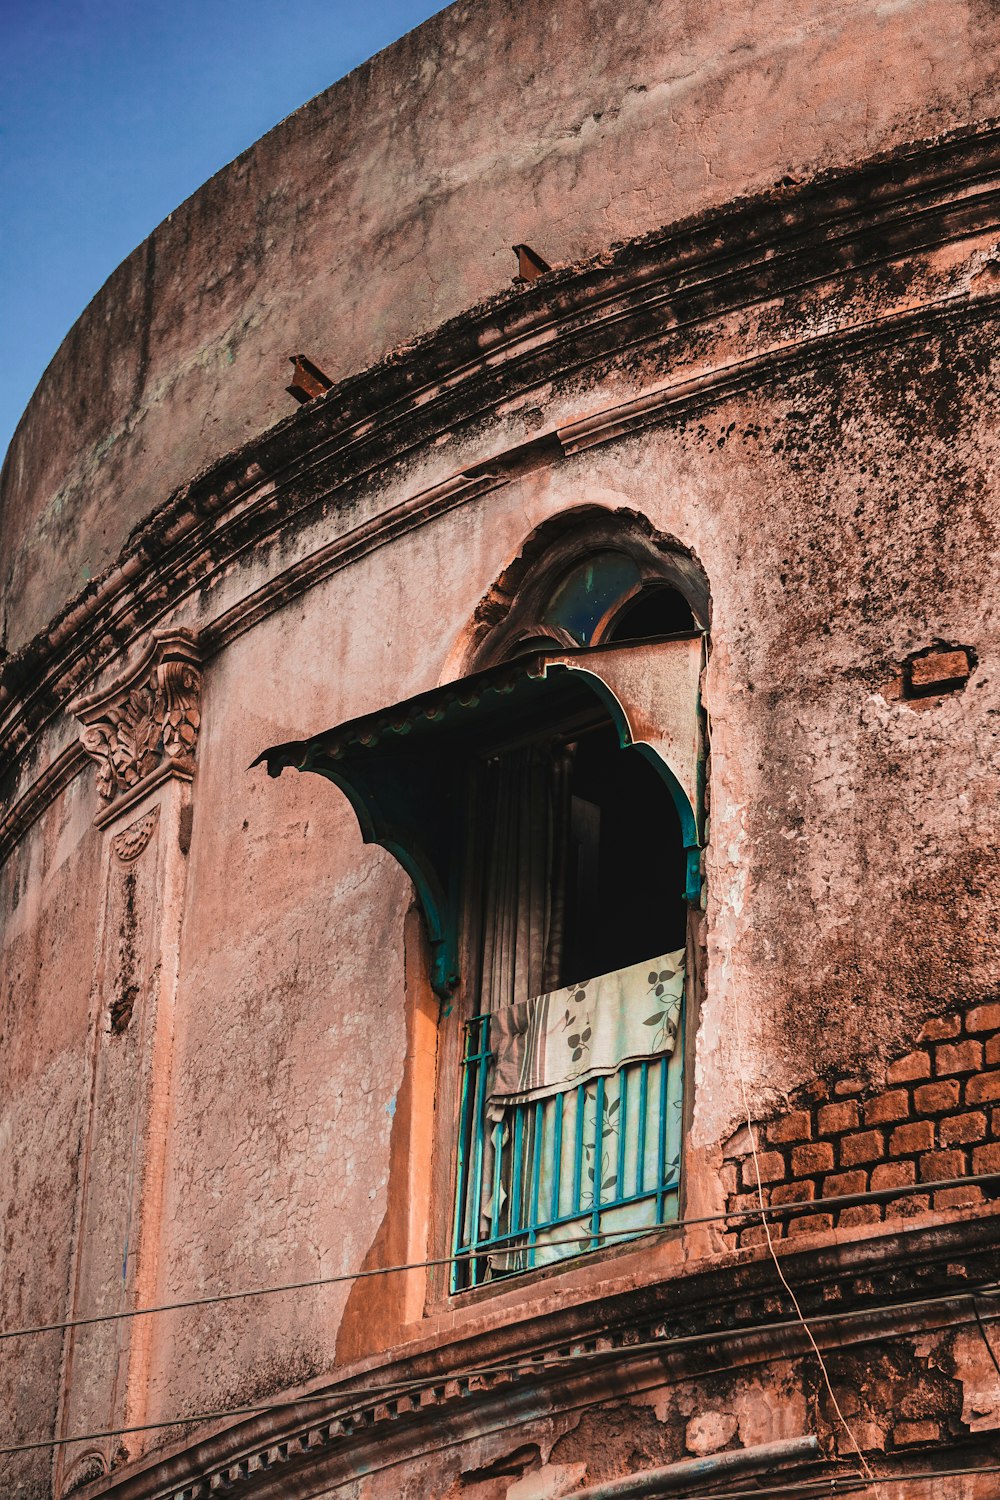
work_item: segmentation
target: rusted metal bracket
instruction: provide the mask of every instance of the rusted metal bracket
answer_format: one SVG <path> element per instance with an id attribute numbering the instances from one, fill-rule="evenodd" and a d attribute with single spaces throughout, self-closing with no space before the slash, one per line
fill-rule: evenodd
<path id="1" fill-rule="evenodd" d="M 518 259 L 518 272 L 512 279 L 514 284 L 524 284 L 532 282 L 551 270 L 551 266 L 536 252 L 529 246 L 525 244 L 515 244 L 512 248 Z"/>
<path id="2" fill-rule="evenodd" d="M 297 401 L 304 404 L 323 394 L 332 387 L 333 381 L 306 356 L 302 354 L 288 356 L 293 365 L 293 381 L 286 389 Z"/>

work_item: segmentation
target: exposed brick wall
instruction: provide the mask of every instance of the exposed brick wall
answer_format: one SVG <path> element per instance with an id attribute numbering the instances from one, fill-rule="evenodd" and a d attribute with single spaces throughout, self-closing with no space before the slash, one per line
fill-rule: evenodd
<path id="1" fill-rule="evenodd" d="M 1000 1001 L 931 1019 L 923 1026 L 914 1048 L 896 1057 L 886 1071 L 886 1087 L 877 1090 L 857 1076 L 816 1081 L 798 1093 L 785 1113 L 757 1126 L 759 1168 L 766 1204 L 779 1205 L 983 1173 L 1000 1171 Z M 971 1184 L 904 1196 L 889 1202 L 849 1206 L 770 1221 L 772 1238 L 818 1232 L 835 1226 L 864 1224 L 923 1212 L 978 1204 L 985 1199 L 981 1187 Z M 742 1130 L 730 1141 L 723 1170 L 729 1212 L 758 1207 L 757 1184 L 747 1131 Z M 763 1225 L 749 1220 L 733 1234 L 733 1243 L 745 1247 L 765 1240 Z"/>

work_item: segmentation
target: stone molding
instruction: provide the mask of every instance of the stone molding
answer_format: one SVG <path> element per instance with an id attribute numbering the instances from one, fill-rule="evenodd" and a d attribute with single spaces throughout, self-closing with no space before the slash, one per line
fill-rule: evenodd
<path id="1" fill-rule="evenodd" d="M 55 799 L 62 794 L 81 772 L 87 763 L 87 755 L 78 739 L 74 739 L 63 751 L 52 760 L 29 786 L 24 795 L 9 808 L 0 819 L 0 866 L 4 863 L 14 848 L 36 820 Z"/>
<path id="2" fill-rule="evenodd" d="M 115 816 L 145 792 L 154 778 L 173 770 L 191 778 L 201 719 L 201 655 L 194 635 L 184 629 L 154 631 L 152 642 L 138 663 L 104 690 L 75 700 L 68 707 L 84 726 L 80 739 L 84 749 L 97 765 L 97 790 Z"/>
<path id="3" fill-rule="evenodd" d="M 668 1269 L 647 1247 L 644 1272 L 585 1289 L 582 1300 L 542 1298 L 534 1307 L 522 1300 L 508 1320 L 482 1333 L 470 1305 L 470 1333 L 451 1315 L 445 1333 L 358 1363 L 350 1372 L 279 1395 L 232 1422 L 155 1453 L 80 1490 L 81 1500 L 208 1500 L 220 1492 L 262 1500 L 283 1500 L 290 1494 L 319 1496 L 395 1463 L 571 1410 L 632 1398 L 715 1372 L 730 1377 L 742 1368 L 812 1356 L 810 1342 L 786 1301 L 776 1295 L 774 1269 L 765 1247 Z M 781 1256 L 818 1345 L 830 1353 L 917 1337 L 977 1322 L 968 1289 L 995 1280 L 1000 1264 L 996 1226 L 1000 1205 L 993 1203 L 960 1218 L 930 1215 L 921 1222 L 858 1228 L 848 1237 L 808 1236 Z M 494 1366 L 517 1363 L 517 1374 Z"/>
<path id="4" fill-rule="evenodd" d="M 809 182 L 724 206 L 499 295 L 340 384 L 176 491 L 134 534 L 122 555 L 47 628 L 5 662 L 0 673 L 0 762 L 14 769 L 73 694 L 236 556 L 348 499 L 355 488 L 446 433 L 472 426 L 515 398 L 591 367 L 612 371 L 636 349 L 654 350 L 666 369 L 677 367 L 677 351 L 696 329 L 701 340 L 764 305 L 826 285 L 837 289 L 837 315 L 768 342 L 758 330 L 741 357 L 685 373 L 682 359 L 675 380 L 495 452 L 343 534 L 272 579 L 200 632 L 206 656 L 324 577 L 375 547 L 521 472 L 666 420 L 707 409 L 720 399 L 800 369 L 841 362 L 861 351 L 998 315 L 1000 301 L 1000 123 L 992 123 L 887 153 L 858 168 L 823 173 Z M 864 278 L 942 245 L 961 242 L 980 267 L 967 290 L 935 297 L 915 284 L 889 312 L 864 306 Z"/>

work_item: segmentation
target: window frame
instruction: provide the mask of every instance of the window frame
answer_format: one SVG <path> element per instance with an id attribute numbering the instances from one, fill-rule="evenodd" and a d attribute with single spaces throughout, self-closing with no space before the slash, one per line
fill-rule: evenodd
<path id="1" fill-rule="evenodd" d="M 676 1195 L 678 1215 L 682 1209 L 685 1176 L 683 1162 L 690 1106 L 683 1059 L 689 1053 L 695 1008 L 690 1001 L 697 987 L 698 949 L 694 940 L 702 842 L 702 795 L 707 738 L 699 699 L 695 693 L 691 712 L 699 745 L 694 776 L 679 782 L 668 757 L 632 735 L 628 720 L 599 667 L 607 652 L 632 655 L 668 641 L 638 642 L 570 649 L 553 641 L 551 649 L 518 657 L 514 648 L 530 627 L 526 616 L 516 630 L 504 629 L 511 657 L 407 701 L 305 740 L 270 748 L 254 763 L 266 762 L 269 774 L 278 776 L 285 766 L 321 772 L 348 794 L 366 842 L 377 842 L 393 853 L 413 880 L 430 942 L 429 983 L 443 1001 L 435 1071 L 434 1145 L 431 1162 L 429 1256 L 446 1260 L 451 1254 L 458 1151 L 464 1020 L 469 1016 L 466 982 L 457 982 L 446 959 L 449 947 L 461 973 L 468 975 L 465 925 L 454 910 L 454 891 L 450 892 L 455 931 L 447 932 L 449 893 L 407 845 L 407 838 L 386 827 L 335 761 L 352 745 L 372 743 L 400 729 L 400 714 L 440 716 L 440 702 L 466 702 L 498 676 L 521 672 L 543 676 L 556 668 L 581 673 L 599 688 L 605 702 L 617 704 L 627 735 L 620 743 L 652 759 L 666 782 L 679 812 L 688 810 L 683 842 L 688 853 L 686 930 L 687 980 L 678 1038 L 682 1083 L 681 1173 Z M 494 1294 L 510 1282 L 508 1276 L 482 1286 L 452 1292 L 448 1269 L 430 1270 L 426 1286 L 426 1311 L 449 1304 L 452 1298 Z M 581 1263 L 579 1254 L 547 1266 L 523 1270 L 516 1279 L 557 1274 Z M 708 634 L 701 626 L 674 639 L 697 642 L 702 670 Z M 613 1255 L 636 1243 L 629 1240 L 624 1246 L 604 1245 L 589 1254 Z M 605 620 L 614 619 L 627 601 L 618 601 Z M 671 582 L 660 572 L 652 582 Z"/>
<path id="2" fill-rule="evenodd" d="M 598 1173 L 591 1202 L 591 1235 L 575 1252 L 538 1266 L 535 1252 L 553 1232 L 583 1219 L 580 1152 L 592 1146 L 582 1140 L 583 1115 L 595 1112 L 594 1164 L 603 1150 L 603 1113 L 606 1087 L 613 1094 L 612 1109 L 631 1100 L 629 1078 L 637 1075 L 627 1060 L 609 1076 L 572 1090 L 577 1114 L 570 1122 L 574 1152 L 573 1211 L 558 1216 L 559 1166 L 553 1168 L 549 1218 L 538 1212 L 538 1187 L 544 1168 L 539 1145 L 547 1128 L 540 1108 L 513 1106 L 513 1174 L 518 1175 L 520 1136 L 532 1136 L 526 1117 L 534 1115 L 535 1154 L 531 1166 L 531 1209 L 524 1224 L 503 1237 L 518 1251 L 526 1245 L 525 1265 L 484 1272 L 490 1257 L 503 1257 L 498 1240 L 477 1235 L 484 1160 L 491 1160 L 496 1174 L 492 1189 L 493 1229 L 498 1226 L 502 1155 L 496 1131 L 486 1127 L 486 1078 L 489 1073 L 489 1042 L 476 1068 L 471 1043 L 489 1037 L 489 1006 L 477 962 L 481 939 L 480 891 L 464 879 L 461 929 L 463 982 L 453 1001 L 460 1042 L 448 1065 L 459 1082 L 439 1078 L 439 1092 L 448 1095 L 448 1116 L 454 1119 L 451 1156 L 448 1254 L 454 1257 L 447 1280 L 450 1295 L 463 1296 L 556 1266 L 572 1266 L 585 1254 L 609 1250 L 662 1228 L 680 1214 L 684 1126 L 676 1132 L 676 1167 L 673 1171 L 675 1132 L 668 1130 L 673 1111 L 685 1116 L 684 1067 L 688 995 L 693 979 L 690 904 L 699 897 L 700 881 L 685 867 L 679 897 L 685 909 L 684 933 L 685 981 L 676 1030 L 676 1048 L 639 1067 L 640 1113 L 629 1129 L 637 1149 L 633 1195 L 623 1192 L 625 1131 L 619 1130 L 615 1178 L 619 1193 L 603 1195 L 603 1172 Z M 618 727 L 618 754 L 641 754 L 653 767 L 661 790 L 678 814 L 678 800 L 686 801 L 697 830 L 697 793 L 694 808 L 665 756 L 626 735 L 607 713 L 603 727 Z M 668 642 L 629 642 L 599 651 L 573 652 L 581 667 L 586 656 L 589 671 L 599 677 L 601 658 L 635 658 Z M 654 1220 L 627 1233 L 607 1228 L 619 1210 L 640 1200 L 654 1204 Z M 483 835 L 477 810 L 470 802 L 466 815 L 465 861 L 474 864 Z M 658 1133 L 656 1181 L 645 1182 L 645 1135 L 648 1124 Z M 561 1161 L 565 1104 L 560 1096 L 552 1108 L 556 1135 L 549 1134 Z M 558 722 L 537 724 L 538 743 L 560 738 Z M 645 968 L 658 956 L 635 953 L 629 963 Z M 678 856 L 694 834 L 679 824 Z M 683 640 L 696 640 L 703 652 L 703 632 L 690 630 Z M 700 726 L 700 704 L 694 698 L 690 711 Z M 658 1089 L 648 1088 L 651 1071 L 658 1075 Z"/>

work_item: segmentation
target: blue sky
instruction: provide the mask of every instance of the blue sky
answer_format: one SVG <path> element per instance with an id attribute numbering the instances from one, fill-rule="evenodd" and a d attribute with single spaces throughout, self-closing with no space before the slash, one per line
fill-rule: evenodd
<path id="1" fill-rule="evenodd" d="M 386 45 L 444 7 L 438 0 L 263 0 L 0 0 L 0 456 L 5 451 L 25 405 L 65 333 L 114 268 L 164 217 L 205 180 L 290 112 Z"/>

